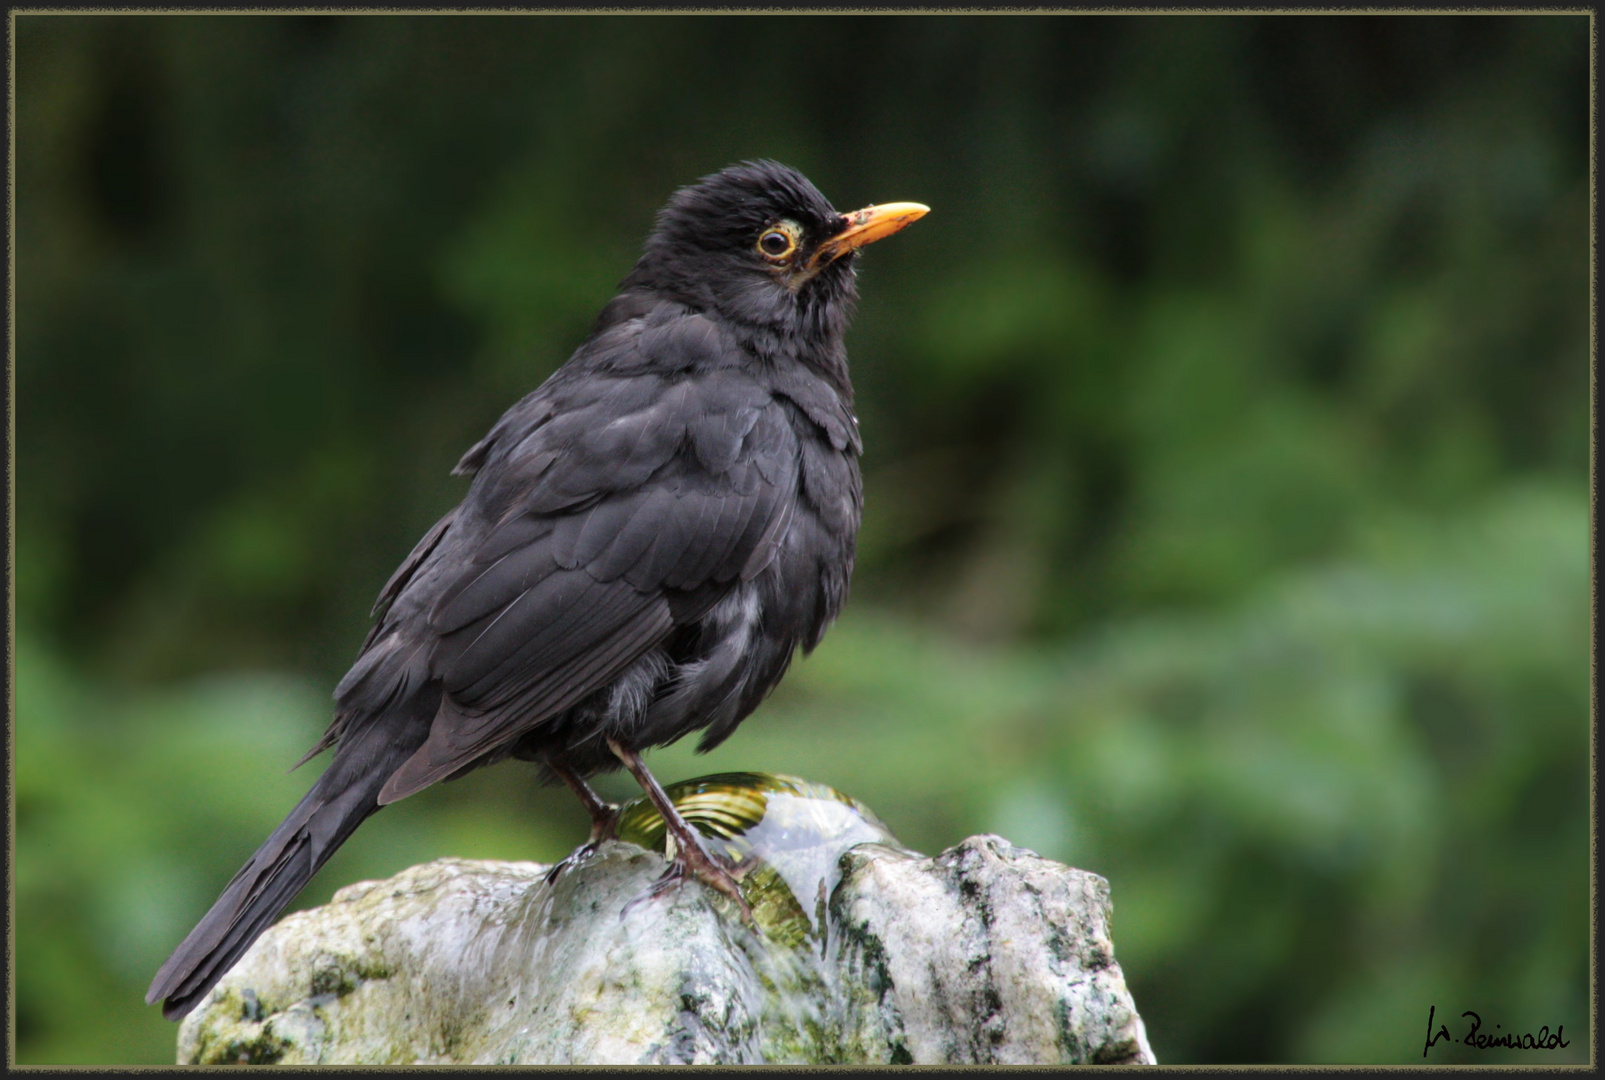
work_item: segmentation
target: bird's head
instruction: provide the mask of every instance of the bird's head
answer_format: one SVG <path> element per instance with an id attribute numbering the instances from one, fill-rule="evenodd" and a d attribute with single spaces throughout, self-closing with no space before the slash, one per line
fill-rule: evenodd
<path id="1" fill-rule="evenodd" d="M 916 203 L 892 203 L 842 215 L 802 173 L 774 161 L 751 161 L 728 167 L 679 190 L 662 210 L 642 256 L 624 286 L 652 290 L 750 329 L 763 352 L 792 343 L 803 352 L 836 348 L 856 298 L 853 264 L 858 249 L 897 231 L 924 215 L 929 208 Z"/>

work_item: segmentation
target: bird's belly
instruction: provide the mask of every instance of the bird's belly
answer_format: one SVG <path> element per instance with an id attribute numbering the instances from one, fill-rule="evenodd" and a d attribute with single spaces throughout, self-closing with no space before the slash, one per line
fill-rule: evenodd
<path id="1" fill-rule="evenodd" d="M 740 581 L 696 621 L 677 628 L 613 682 L 520 740 L 515 756 L 540 760 L 559 752 L 575 770 L 586 773 L 616 769 L 620 765 L 606 744 L 610 737 L 637 751 L 668 744 L 694 731 L 705 731 L 698 750 L 716 746 L 750 715 L 784 675 L 798 647 L 812 648 L 841 606 L 852 564 L 853 536 L 831 528 L 805 505 L 799 505 L 771 563 L 748 581 Z"/>

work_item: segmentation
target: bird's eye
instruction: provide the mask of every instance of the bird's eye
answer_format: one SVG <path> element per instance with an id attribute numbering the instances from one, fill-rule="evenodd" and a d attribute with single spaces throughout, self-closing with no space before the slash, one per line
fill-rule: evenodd
<path id="1" fill-rule="evenodd" d="M 758 239 L 757 248 L 764 257 L 772 261 L 781 261 L 791 255 L 797 248 L 797 229 L 788 222 L 783 222 L 764 231 Z"/>

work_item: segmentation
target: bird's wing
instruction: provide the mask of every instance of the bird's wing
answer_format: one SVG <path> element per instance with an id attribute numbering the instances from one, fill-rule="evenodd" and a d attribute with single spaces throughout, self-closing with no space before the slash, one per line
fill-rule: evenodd
<path id="1" fill-rule="evenodd" d="M 781 541 L 798 486 L 800 450 L 784 411 L 759 382 L 735 366 L 708 368 L 721 344 L 715 327 L 701 316 L 685 316 L 627 338 L 608 367 L 558 385 L 543 400 L 526 402 L 542 420 L 508 427 L 511 440 L 485 453 L 466 507 L 482 526 L 477 536 L 439 542 L 414 577 L 432 595 L 418 609 L 431 637 L 428 668 L 445 692 L 427 743 L 387 783 L 379 802 L 393 801 L 451 774 L 607 686 L 680 624 L 698 617 L 731 587 L 766 566 Z"/>

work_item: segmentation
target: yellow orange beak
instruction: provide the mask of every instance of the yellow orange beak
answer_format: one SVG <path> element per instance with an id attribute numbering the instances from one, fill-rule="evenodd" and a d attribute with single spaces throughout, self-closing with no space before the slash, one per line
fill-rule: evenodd
<path id="1" fill-rule="evenodd" d="M 837 233 L 819 246 L 810 262 L 810 270 L 816 269 L 842 256 L 899 231 L 927 214 L 930 208 L 922 204 L 911 202 L 897 202 L 868 207 L 845 215 L 846 225 Z"/>

